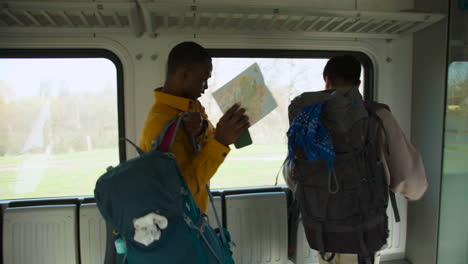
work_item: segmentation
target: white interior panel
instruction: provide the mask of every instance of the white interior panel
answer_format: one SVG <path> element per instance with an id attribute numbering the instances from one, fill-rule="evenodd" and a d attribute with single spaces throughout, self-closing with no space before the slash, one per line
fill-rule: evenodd
<path id="1" fill-rule="evenodd" d="M 96 204 L 85 204 L 80 206 L 80 238 L 81 260 L 81 264 L 102 264 L 104 260 L 106 247 L 106 224 L 97 207 Z"/>
<path id="2" fill-rule="evenodd" d="M 68 264 L 78 263 L 76 221 L 76 207 L 73 205 L 62 205 L 60 206 L 47 206 L 27 207 L 11 208 L 6 210 L 4 217 L 3 251 L 5 264 L 49 264 L 53 263 Z"/>
<path id="3" fill-rule="evenodd" d="M 208 207 L 206 214 L 208 216 L 209 224 L 214 228 L 218 228 L 218 223 L 217 225 L 216 218 L 214 212 L 214 211 L 212 208 L 211 202 L 209 202 Z M 214 203 L 219 219 L 222 225 L 222 209 L 221 198 L 219 197 L 214 197 Z"/>
<path id="4" fill-rule="evenodd" d="M 234 250 L 233 256 L 236 263 L 244 264 L 255 263 L 288 263 L 287 248 L 287 205 L 285 193 L 262 193 L 260 194 L 226 195 L 227 224 L 233 240 L 237 246 Z"/>

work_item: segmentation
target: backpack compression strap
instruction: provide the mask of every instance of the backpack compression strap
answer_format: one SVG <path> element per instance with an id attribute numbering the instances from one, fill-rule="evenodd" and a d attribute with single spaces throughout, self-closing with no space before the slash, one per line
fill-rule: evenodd
<path id="1" fill-rule="evenodd" d="M 215 205 L 214 206 L 214 201 L 213 196 L 211 192 L 208 184 L 206 184 L 206 188 L 208 193 L 210 202 L 215 216 L 218 227 L 220 231 L 220 234 L 223 244 L 227 245 L 227 240 L 224 234 L 220 219 Z"/>
<path id="2" fill-rule="evenodd" d="M 142 149 L 137 146 L 137 145 L 127 138 L 120 138 L 121 141 L 125 141 L 132 145 L 136 150 L 139 155 L 141 155 L 145 152 Z"/>

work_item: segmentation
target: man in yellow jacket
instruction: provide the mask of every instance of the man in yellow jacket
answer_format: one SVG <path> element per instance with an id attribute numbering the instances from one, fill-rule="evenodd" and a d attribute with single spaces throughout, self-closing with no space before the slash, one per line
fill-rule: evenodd
<path id="1" fill-rule="evenodd" d="M 193 42 L 184 42 L 175 46 L 168 55 L 166 80 L 164 86 L 154 91 L 155 102 L 147 116 L 140 140 L 140 146 L 144 151 L 148 151 L 155 136 L 159 134 L 167 122 L 184 112 L 188 112 L 183 121 L 183 129 L 177 133 L 172 150 L 184 178 L 198 206 L 202 212 L 206 212 L 208 201 L 208 194 L 205 186 L 213 176 L 230 151 L 228 146 L 236 141 L 243 131 L 249 127 L 248 117 L 245 116 L 245 110 L 236 105 L 226 112 L 219 121 L 215 129 L 210 122 L 201 103 L 197 100 L 208 87 L 207 82 L 211 75 L 212 67 L 211 58 L 204 48 Z M 188 134 L 192 134 L 200 145 L 200 150 L 196 152 Z"/>

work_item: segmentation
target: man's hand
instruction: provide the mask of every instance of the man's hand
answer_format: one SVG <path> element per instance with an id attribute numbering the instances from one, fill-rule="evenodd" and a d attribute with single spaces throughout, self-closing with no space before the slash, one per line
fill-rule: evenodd
<path id="1" fill-rule="evenodd" d="M 202 131 L 203 127 L 203 119 L 200 112 L 190 112 L 185 115 L 182 121 L 185 129 L 187 133 L 191 134 L 196 137 L 200 135 Z"/>
<path id="2" fill-rule="evenodd" d="M 235 104 L 222 116 L 217 125 L 215 139 L 225 146 L 229 146 L 231 144 L 235 142 L 242 133 L 246 129 L 250 126 L 248 118 L 245 114 L 245 109 L 241 108 L 238 104 Z"/>

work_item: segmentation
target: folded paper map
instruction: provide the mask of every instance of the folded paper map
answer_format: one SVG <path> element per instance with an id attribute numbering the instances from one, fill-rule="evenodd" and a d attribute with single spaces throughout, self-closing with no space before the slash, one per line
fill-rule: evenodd
<path id="1" fill-rule="evenodd" d="M 277 104 L 271 93 L 265 84 L 261 71 L 257 63 L 255 63 L 249 67 L 233 79 L 214 92 L 212 94 L 221 110 L 224 114 L 234 103 L 239 103 L 241 107 L 246 109 L 246 114 L 249 118 L 249 121 L 252 126 L 276 108 Z"/>

